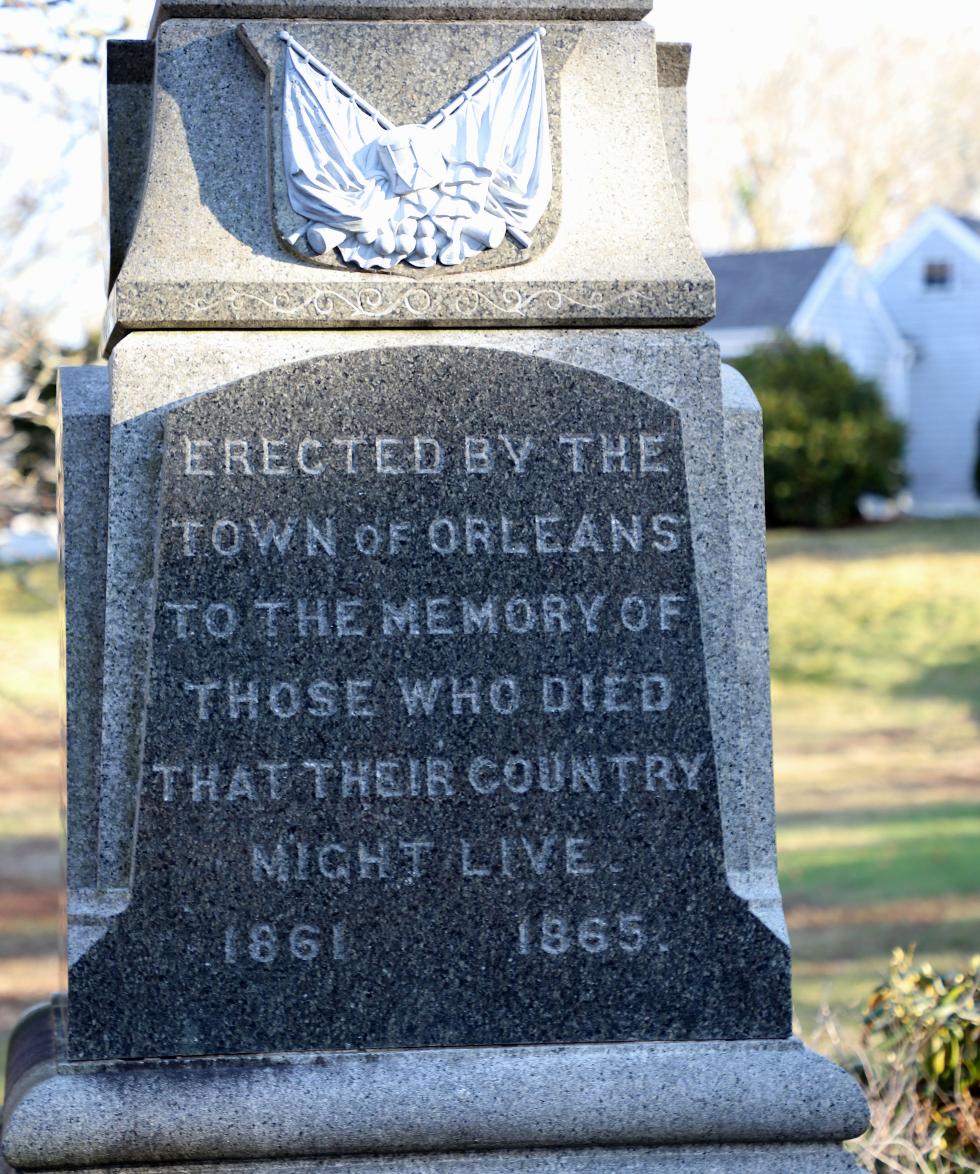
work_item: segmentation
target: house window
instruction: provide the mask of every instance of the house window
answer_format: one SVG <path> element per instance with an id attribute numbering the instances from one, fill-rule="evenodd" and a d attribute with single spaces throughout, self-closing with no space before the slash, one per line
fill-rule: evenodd
<path id="1" fill-rule="evenodd" d="M 923 282 L 926 287 L 933 288 L 941 288 L 948 287 L 952 282 L 952 265 L 946 261 L 930 261 L 925 264 L 923 272 Z"/>

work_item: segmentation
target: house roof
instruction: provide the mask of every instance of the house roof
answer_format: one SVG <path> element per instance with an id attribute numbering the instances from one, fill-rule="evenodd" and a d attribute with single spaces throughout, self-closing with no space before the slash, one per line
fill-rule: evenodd
<path id="1" fill-rule="evenodd" d="M 811 287 L 835 250 L 835 246 L 786 250 L 734 253 L 710 256 L 706 260 L 717 280 L 717 313 L 710 329 L 747 328 L 786 328 Z"/>
<path id="2" fill-rule="evenodd" d="M 952 247 L 956 247 L 976 262 L 980 262 L 980 219 L 956 213 L 948 209 L 935 205 L 922 212 L 904 233 L 888 247 L 873 268 L 872 277 L 880 287 L 889 277 L 933 233 L 943 233 Z"/>
<path id="3" fill-rule="evenodd" d="M 980 237 L 980 219 L 964 215 L 953 213 L 956 220 L 976 234 Z"/>

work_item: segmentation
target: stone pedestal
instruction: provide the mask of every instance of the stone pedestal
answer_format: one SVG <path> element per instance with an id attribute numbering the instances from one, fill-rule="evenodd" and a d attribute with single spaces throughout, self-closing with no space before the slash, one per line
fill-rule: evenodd
<path id="1" fill-rule="evenodd" d="M 841 1150 L 837 1139 L 863 1130 L 866 1112 L 862 1095 L 850 1078 L 794 1040 L 699 1043 L 654 1043 L 277 1055 L 173 1062 L 66 1065 L 58 1060 L 59 1006 L 40 1008 L 23 1022 L 14 1041 L 13 1063 L 28 1050 L 34 1053 L 30 1078 L 19 1081 L 11 1097 L 5 1140 L 7 1159 L 19 1169 L 134 1167 L 162 1172 L 198 1168 L 233 1171 L 248 1168 L 421 1172 L 443 1168 L 488 1171 L 670 1171 L 835 1174 L 856 1168 Z"/>
<path id="2" fill-rule="evenodd" d="M 839 1143 L 863 1129 L 867 1111 L 855 1082 L 791 1038 L 789 949 L 776 876 L 769 722 L 761 424 L 753 393 L 696 327 L 712 315 L 714 286 L 685 226 L 684 47 L 659 45 L 628 8 L 512 10 L 177 1 L 163 10 L 153 43 L 109 54 L 110 367 L 64 374 L 61 384 L 68 764 L 68 993 L 25 1018 L 11 1045 L 2 1150 L 13 1169 L 385 1170 L 815 1172 L 855 1169 Z M 364 272 L 312 247 L 282 168 L 285 44 L 314 55 L 329 95 L 412 124 L 457 90 L 476 95 L 513 66 L 533 21 L 544 20 L 541 82 L 555 187 L 530 236 L 516 221 L 458 266 Z M 511 173 L 491 157 L 442 193 L 458 213 Z M 364 154 L 344 163 L 392 196 Z M 152 135 L 130 124 L 152 107 Z"/>

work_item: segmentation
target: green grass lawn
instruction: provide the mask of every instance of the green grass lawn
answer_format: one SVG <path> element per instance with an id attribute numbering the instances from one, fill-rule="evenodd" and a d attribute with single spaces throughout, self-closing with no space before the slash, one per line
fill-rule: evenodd
<path id="1" fill-rule="evenodd" d="M 840 1016 L 847 1035 L 858 1031 L 860 1004 L 884 971 L 892 948 L 913 943 L 937 965 L 956 965 L 980 947 L 980 521 L 915 523 L 814 534 L 777 532 L 770 535 L 770 591 L 777 800 L 781 875 L 794 948 L 796 1002 L 802 1028 L 808 1035 L 824 1002 Z M 21 574 L 0 570 L 0 911 L 0 1039 L 23 1007 L 57 986 L 58 830 L 59 765 L 57 576 L 53 567 L 43 565 Z"/>
<path id="2" fill-rule="evenodd" d="M 955 520 L 836 531 L 825 535 L 773 531 L 769 537 L 772 664 L 780 872 L 794 947 L 796 1003 L 804 1031 L 811 1029 L 820 1005 L 826 1001 L 854 1032 L 858 1006 L 885 968 L 892 947 L 914 944 L 937 965 L 956 965 L 980 948 L 980 520 Z"/>

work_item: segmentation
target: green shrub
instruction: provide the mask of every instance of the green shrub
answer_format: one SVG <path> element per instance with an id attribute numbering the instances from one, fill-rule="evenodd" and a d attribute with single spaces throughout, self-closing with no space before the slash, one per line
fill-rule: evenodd
<path id="1" fill-rule="evenodd" d="M 873 993 L 864 1019 L 866 1054 L 875 1057 L 866 1081 L 873 1098 L 886 1102 L 892 1129 L 878 1128 L 878 1147 L 868 1145 L 866 1152 L 877 1152 L 871 1170 L 905 1169 L 895 1160 L 903 1148 L 911 1148 L 920 1160 L 918 1168 L 932 1172 L 980 1170 L 980 955 L 959 973 L 940 975 L 928 963 L 916 964 L 912 953 L 895 950 L 888 977 Z"/>
<path id="2" fill-rule="evenodd" d="M 845 362 L 822 345 L 803 345 L 787 337 L 759 347 L 734 363 L 753 387 L 763 410 L 766 514 L 769 525 L 839 526 L 858 518 L 857 501 L 862 493 L 893 497 L 903 485 L 901 461 L 904 427 L 890 417 L 875 383 L 859 378 Z"/>

